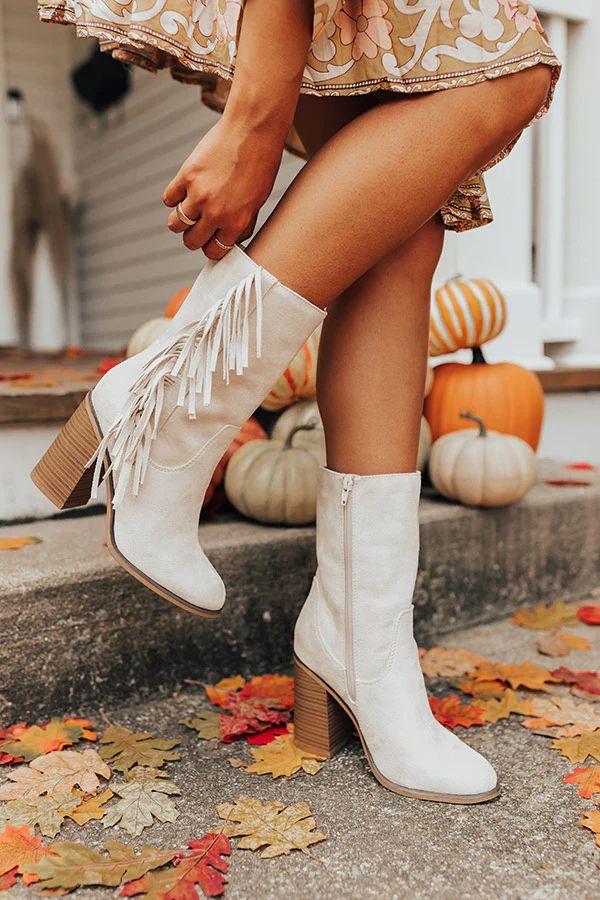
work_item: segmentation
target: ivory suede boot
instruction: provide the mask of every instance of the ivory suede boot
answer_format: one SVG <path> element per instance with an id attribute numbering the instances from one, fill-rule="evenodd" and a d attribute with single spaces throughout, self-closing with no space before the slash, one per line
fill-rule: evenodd
<path id="1" fill-rule="evenodd" d="M 324 756 L 332 756 L 342 747 L 355 725 L 375 778 L 393 792 L 423 799 L 467 804 L 483 802 L 499 795 L 495 771 L 485 759 L 436 721 L 430 709 L 413 634 L 413 612 L 412 599 L 418 564 L 420 473 L 357 476 L 321 469 L 317 510 L 317 573 L 295 629 L 296 684 L 295 741 L 299 747 Z"/>
<path id="2" fill-rule="evenodd" d="M 198 517 L 209 480 L 228 445 L 308 337 L 322 322 L 325 312 L 290 290 L 236 247 L 220 262 L 206 264 L 166 334 L 147 349 L 110 370 L 86 398 L 32 472 L 32 480 L 60 509 L 80 505 L 96 494 L 102 474 L 108 491 L 107 547 L 128 572 L 166 599 L 199 615 L 215 616 L 226 600 L 223 582 L 199 546 Z"/>

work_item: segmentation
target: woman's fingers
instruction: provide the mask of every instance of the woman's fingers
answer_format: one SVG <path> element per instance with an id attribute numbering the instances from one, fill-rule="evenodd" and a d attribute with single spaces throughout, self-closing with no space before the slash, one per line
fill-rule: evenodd
<path id="1" fill-rule="evenodd" d="M 165 205 L 172 208 L 185 199 L 187 195 L 188 187 L 187 181 L 180 171 L 176 177 L 172 180 L 166 188 L 163 194 L 163 201 Z"/>
<path id="2" fill-rule="evenodd" d="M 209 259 L 216 260 L 222 259 L 240 239 L 241 235 L 230 229 L 218 229 L 203 246 L 203 252 Z"/>
<path id="3" fill-rule="evenodd" d="M 187 249 L 192 250 L 197 250 L 201 248 L 209 242 L 216 229 L 216 225 L 203 215 L 195 225 L 186 229 L 183 235 L 183 242 Z"/>

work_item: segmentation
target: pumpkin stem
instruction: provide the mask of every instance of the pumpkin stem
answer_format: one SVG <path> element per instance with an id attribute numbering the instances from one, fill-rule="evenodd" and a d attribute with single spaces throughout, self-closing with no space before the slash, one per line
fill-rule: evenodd
<path id="1" fill-rule="evenodd" d="M 293 439 L 296 434 L 301 431 L 307 431 L 314 430 L 317 426 L 317 419 L 312 419 L 305 423 L 297 425 L 291 430 L 286 439 L 283 446 L 284 450 L 290 449 L 292 446 Z"/>
<path id="2" fill-rule="evenodd" d="M 479 433 L 479 437 L 487 437 L 487 430 L 484 421 L 480 418 L 470 412 L 460 412 L 460 418 L 465 419 L 472 421 L 478 425 L 480 430 Z"/>
<path id="3" fill-rule="evenodd" d="M 488 364 L 483 354 L 481 347 L 476 346 L 472 348 L 472 365 Z"/>

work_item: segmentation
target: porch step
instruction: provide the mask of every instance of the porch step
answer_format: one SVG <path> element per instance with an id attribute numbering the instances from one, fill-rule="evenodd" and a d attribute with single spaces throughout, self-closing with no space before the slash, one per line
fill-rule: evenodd
<path id="1" fill-rule="evenodd" d="M 103 544 L 103 516 L 41 521 L 0 529 L 0 536 L 30 535 L 41 539 L 43 543 L 0 554 L 0 630 L 4 638 L 0 660 L 0 720 L 21 719 L 94 704 L 122 702 L 171 691 L 185 678 L 206 680 L 239 671 L 249 673 L 283 670 L 290 666 L 293 623 L 311 583 L 315 565 L 313 528 L 266 527 L 232 518 L 200 526 L 201 542 L 228 587 L 228 604 L 221 618 L 211 621 L 195 618 L 158 598 L 123 572 L 113 561 Z M 422 546 L 416 599 L 418 639 L 429 640 L 451 630 L 500 619 L 522 604 L 582 594 L 600 585 L 600 544 L 597 533 L 600 516 L 600 477 L 592 472 L 590 487 L 552 487 L 540 482 L 519 505 L 499 510 L 470 510 L 425 494 L 421 504 Z M 564 478 L 564 467 L 555 469 Z"/>

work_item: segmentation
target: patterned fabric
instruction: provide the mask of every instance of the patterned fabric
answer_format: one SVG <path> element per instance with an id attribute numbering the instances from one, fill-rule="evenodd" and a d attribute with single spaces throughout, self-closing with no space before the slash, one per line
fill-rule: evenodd
<path id="1" fill-rule="evenodd" d="M 533 7 L 525 0 L 315 0 L 313 40 L 307 60 L 300 91 L 318 95 L 352 95 L 381 89 L 409 93 L 453 88 L 512 73 L 541 62 L 553 67 L 552 88 L 540 115 L 547 111 L 560 68 Z M 80 35 L 98 37 L 103 49 L 120 59 L 153 70 L 168 67 L 178 80 L 203 84 L 205 102 L 213 108 L 222 109 L 234 70 L 237 42 L 245 0 L 38 0 L 41 19 L 75 25 Z M 482 176 L 479 172 L 461 187 L 441 211 L 447 228 L 461 231 L 491 221 L 492 215 Z M 509 152 L 512 145 L 486 167 L 490 167 Z"/>

